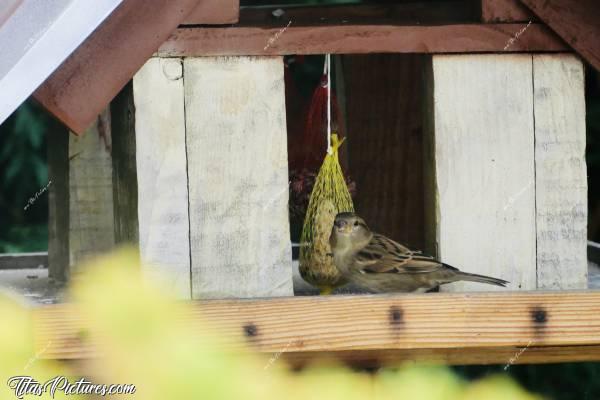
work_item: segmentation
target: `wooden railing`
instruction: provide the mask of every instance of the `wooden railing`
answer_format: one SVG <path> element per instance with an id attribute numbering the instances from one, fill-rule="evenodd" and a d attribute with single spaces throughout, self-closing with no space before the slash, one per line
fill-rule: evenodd
<path id="1" fill-rule="evenodd" d="M 187 316 L 190 329 L 203 330 L 208 325 L 215 326 L 232 344 L 244 340 L 261 353 L 276 353 L 285 349 L 283 356 L 293 363 L 303 363 L 307 360 L 325 356 L 360 365 L 386 365 L 415 360 L 451 364 L 545 363 L 600 360 L 600 291 L 561 292 L 529 292 L 404 295 L 374 295 L 282 298 L 246 300 L 215 300 L 190 303 Z M 86 316 L 71 304 L 44 306 L 35 310 L 36 346 L 43 358 L 73 360 L 97 356 L 92 335 L 83 334 Z"/>

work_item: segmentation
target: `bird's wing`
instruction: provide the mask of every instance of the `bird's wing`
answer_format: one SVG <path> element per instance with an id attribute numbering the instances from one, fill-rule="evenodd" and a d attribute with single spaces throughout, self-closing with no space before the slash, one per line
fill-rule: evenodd
<path id="1" fill-rule="evenodd" d="M 369 244 L 358 252 L 355 260 L 362 273 L 392 273 L 411 274 L 428 273 L 437 271 L 444 265 L 432 257 L 423 254 L 419 251 L 413 251 L 406 247 L 382 235 L 375 234 Z"/>

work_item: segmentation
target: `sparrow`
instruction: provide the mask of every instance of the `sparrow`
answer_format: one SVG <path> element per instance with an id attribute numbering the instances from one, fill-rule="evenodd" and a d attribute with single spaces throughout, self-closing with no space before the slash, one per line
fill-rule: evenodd
<path id="1" fill-rule="evenodd" d="M 330 238 L 330 245 L 335 265 L 346 280 L 363 287 L 374 293 L 395 292 L 424 292 L 443 284 L 459 281 L 466 281 L 490 284 L 504 287 L 509 282 L 491 277 L 463 272 L 419 251 L 415 251 L 382 235 L 372 232 L 362 218 L 351 212 L 344 212 L 336 215 Z"/>

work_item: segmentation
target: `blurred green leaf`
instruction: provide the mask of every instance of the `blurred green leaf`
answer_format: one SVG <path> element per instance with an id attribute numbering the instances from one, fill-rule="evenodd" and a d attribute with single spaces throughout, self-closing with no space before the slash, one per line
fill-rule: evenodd
<path id="1" fill-rule="evenodd" d="M 47 164 L 43 160 L 38 157 L 33 157 L 31 160 L 33 165 L 33 169 L 36 179 L 37 184 L 39 185 L 41 189 L 47 185 L 48 179 L 48 173 Z"/>
<path id="2" fill-rule="evenodd" d="M 24 211 L 24 207 L 30 198 L 48 184 L 46 137 L 49 131 L 63 128 L 42 109 L 37 103 L 28 100 L 19 107 L 0 127 L 0 227 L 0 251 L 19 252 L 17 251 L 47 250 L 47 244 L 48 197 L 44 194 L 38 198 L 34 205 Z M 36 227 L 41 225 L 45 234 L 41 235 L 21 234 L 20 229 L 24 226 Z"/>
<path id="3" fill-rule="evenodd" d="M 12 184 L 21 171 L 22 168 L 25 163 L 25 159 L 20 153 L 11 159 L 5 172 L 5 181 L 7 185 Z"/>

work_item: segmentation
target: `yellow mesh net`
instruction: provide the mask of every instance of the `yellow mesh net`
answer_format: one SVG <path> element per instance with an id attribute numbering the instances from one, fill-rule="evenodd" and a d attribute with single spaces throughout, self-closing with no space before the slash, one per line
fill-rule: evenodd
<path id="1" fill-rule="evenodd" d="M 303 278 L 311 284 L 320 288 L 324 293 L 343 283 L 337 269 L 333 263 L 329 240 L 335 216 L 338 212 L 354 211 L 352 200 L 338 159 L 338 150 L 345 139 L 339 140 L 337 134 L 332 134 L 332 153 L 326 155 L 318 174 L 310 197 L 301 235 L 300 262 L 300 272 Z"/>

